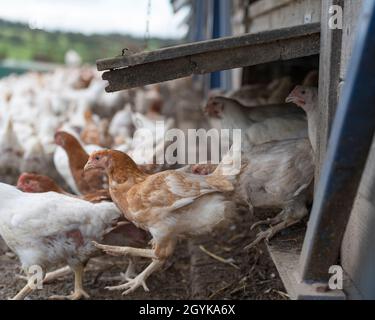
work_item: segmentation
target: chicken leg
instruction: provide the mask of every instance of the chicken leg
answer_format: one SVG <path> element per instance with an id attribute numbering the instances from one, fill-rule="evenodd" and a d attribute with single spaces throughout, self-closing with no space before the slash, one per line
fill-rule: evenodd
<path id="1" fill-rule="evenodd" d="M 141 273 L 133 279 L 130 280 L 126 283 L 121 285 L 109 287 L 105 288 L 111 291 L 116 290 L 126 290 L 121 294 L 126 295 L 133 292 L 138 288 L 142 286 L 145 291 L 149 293 L 149 290 L 146 284 L 147 279 L 152 273 L 156 271 L 163 265 L 164 261 L 153 259 L 152 263 Z"/>
<path id="2" fill-rule="evenodd" d="M 154 259 L 158 259 L 156 258 L 154 250 L 150 249 L 143 249 L 128 247 L 115 246 L 105 245 L 100 244 L 94 241 L 93 242 L 94 246 L 101 250 L 102 250 L 107 254 L 115 256 L 131 255 L 134 256 L 149 258 Z"/>
<path id="3" fill-rule="evenodd" d="M 43 281 L 43 285 L 51 282 L 58 278 L 65 276 L 71 273 L 71 269 L 67 266 L 59 269 L 52 272 L 47 273 Z M 28 285 L 30 284 L 26 284 L 17 294 L 12 300 L 23 300 L 34 290 Z M 28 280 L 27 276 L 23 277 L 19 276 L 19 278 L 23 279 Z"/>
<path id="4" fill-rule="evenodd" d="M 135 270 L 135 264 L 133 258 L 134 257 L 128 257 L 129 262 L 126 270 L 125 273 L 121 272 L 120 273 L 118 276 L 108 277 L 101 277 L 101 275 L 100 275 L 96 278 L 101 280 L 98 281 L 106 281 L 104 282 L 113 281 L 121 281 L 121 282 L 125 281 L 129 281 L 136 277 L 137 275 L 136 271 Z"/>
<path id="5" fill-rule="evenodd" d="M 63 267 L 52 272 L 47 273 L 43 281 L 43 284 L 47 284 L 57 279 L 65 276 L 68 275 L 72 272 L 69 266 L 65 266 L 67 267 Z M 23 275 L 17 275 L 16 277 L 22 280 L 28 281 L 28 277 Z"/>
<path id="6" fill-rule="evenodd" d="M 245 250 L 249 250 L 255 246 L 263 240 L 269 241 L 272 238 L 279 232 L 301 221 L 308 213 L 305 203 L 305 201 L 300 201 L 292 200 L 275 218 L 263 220 L 256 223 L 251 226 L 251 230 L 258 226 L 266 224 L 270 226 L 268 229 L 257 234 L 257 236 L 255 240 L 247 246 L 246 245 Z"/>
<path id="7" fill-rule="evenodd" d="M 85 291 L 83 288 L 83 281 L 84 267 L 83 265 L 79 265 L 74 268 L 73 269 L 75 275 L 75 279 L 74 292 L 73 291 L 71 295 L 66 296 L 62 296 L 56 295 L 49 298 L 51 300 L 78 300 L 84 298 L 88 298 L 90 297 Z"/>
<path id="8" fill-rule="evenodd" d="M 135 266 L 134 262 L 132 257 L 129 257 L 129 260 L 127 269 L 125 273 L 120 273 L 121 277 L 126 281 L 129 281 L 136 277 Z"/>
<path id="9" fill-rule="evenodd" d="M 29 284 L 27 284 L 10 300 L 23 300 L 30 294 L 35 290 L 31 288 Z"/>

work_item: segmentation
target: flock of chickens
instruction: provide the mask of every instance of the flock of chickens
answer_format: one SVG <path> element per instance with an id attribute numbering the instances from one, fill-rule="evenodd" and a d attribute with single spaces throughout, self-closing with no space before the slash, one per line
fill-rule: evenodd
<path id="1" fill-rule="evenodd" d="M 264 239 L 270 239 L 278 232 L 298 222 L 308 214 L 307 206 L 312 200 L 317 103 L 316 72 L 309 73 L 301 86 L 294 87 L 289 77 L 278 79 L 269 84 L 248 85 L 235 92 L 211 94 L 203 110 L 213 127 L 224 129 L 242 129 L 242 149 L 240 154 L 229 152 L 218 166 L 210 163 L 189 165 L 178 168 L 150 163 L 137 150 L 146 142 L 134 136 L 135 129 L 145 128 L 155 130 L 155 120 L 165 120 L 165 131 L 176 126 L 172 112 L 166 109 L 166 97 L 172 98 L 174 92 L 186 90 L 188 79 L 114 94 L 103 93 L 105 84 L 93 70 L 88 68 L 60 69 L 48 74 L 29 73 L 21 76 L 11 76 L 0 81 L 0 226 L 0 234 L 9 248 L 17 255 L 28 278 L 32 276 L 33 266 L 41 266 L 45 283 L 73 271 L 75 276 L 74 291 L 70 296 L 54 296 L 50 299 L 78 299 L 90 297 L 83 287 L 84 268 L 89 259 L 104 254 L 128 257 L 129 264 L 124 277 L 124 284 L 107 288 L 129 294 L 140 287 L 149 292 L 146 281 L 150 275 L 159 269 L 172 254 L 178 239 L 208 233 L 215 227 L 224 226 L 239 206 L 252 210 L 256 208 L 277 208 L 282 210 L 274 219 L 257 222 L 253 227 L 267 223 L 270 227 L 260 233 L 248 249 Z M 146 269 L 137 275 L 134 271 L 132 260 L 138 256 L 152 260 Z M 35 288 L 28 283 L 13 299 L 25 299 Z M 228 174 L 227 166 L 241 156 L 241 171 Z"/>

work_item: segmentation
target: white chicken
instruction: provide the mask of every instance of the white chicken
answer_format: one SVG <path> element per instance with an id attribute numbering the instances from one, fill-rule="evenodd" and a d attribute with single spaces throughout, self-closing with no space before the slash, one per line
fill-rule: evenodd
<path id="1" fill-rule="evenodd" d="M 117 112 L 112 119 L 109 128 L 109 132 L 115 140 L 115 144 L 118 145 L 124 144 L 130 141 L 133 135 L 134 129 L 132 118 L 132 112 L 131 107 L 128 103 L 123 110 Z"/>
<path id="2" fill-rule="evenodd" d="M 238 90 L 226 94 L 226 97 L 230 98 L 234 100 L 247 107 L 257 106 L 271 104 L 276 104 L 283 103 L 288 94 L 293 86 L 292 82 L 290 77 L 285 77 L 273 80 L 270 84 L 253 84 L 244 86 Z"/>
<path id="3" fill-rule="evenodd" d="M 313 148 L 315 153 L 317 149 L 317 130 L 318 130 L 317 126 L 319 114 L 318 105 L 318 88 L 314 87 L 302 86 L 297 86 L 290 94 L 285 101 L 294 103 L 305 111 L 307 115 L 308 121 L 308 132 L 309 138 Z"/>
<path id="4" fill-rule="evenodd" d="M 30 144 L 29 149 L 25 152 L 21 167 L 20 166 L 21 172 L 32 172 L 42 174 L 49 174 L 51 170 L 49 168 L 49 163 L 48 158 L 41 143 L 38 138 L 34 138 Z"/>
<path id="5" fill-rule="evenodd" d="M 252 247 L 263 239 L 269 240 L 278 232 L 302 220 L 308 213 L 307 206 L 312 200 L 312 191 L 314 175 L 314 154 L 308 139 L 294 139 L 296 140 L 277 141 L 267 143 L 253 147 L 249 152 L 243 153 L 242 158 L 245 165 L 240 174 L 235 189 L 235 196 L 238 202 L 247 204 L 251 211 L 255 208 L 262 208 L 283 209 L 275 218 L 255 223 L 252 228 L 264 224 L 270 225 L 270 228 L 260 233 L 257 237 L 254 242 L 249 245 L 247 249 Z"/>
<path id="6" fill-rule="evenodd" d="M 305 113 L 296 107 L 289 105 L 267 105 L 256 107 L 247 108 L 236 101 L 232 99 L 224 97 L 213 97 L 209 99 L 204 111 L 211 117 L 220 119 L 222 129 L 241 129 L 242 134 L 243 150 L 250 150 L 253 146 L 273 141 L 280 141 L 290 139 L 303 138 L 307 138 L 307 125 Z"/>
<path id="7" fill-rule="evenodd" d="M 250 151 L 242 152 L 242 167 L 237 179 L 234 184 L 234 192 L 232 200 L 239 205 L 249 208 L 252 213 L 256 209 L 283 209 L 276 217 L 255 223 L 251 228 L 264 224 L 270 225 L 269 229 L 259 233 L 256 238 L 246 249 L 251 248 L 264 239 L 269 240 L 280 231 L 300 221 L 308 214 L 307 205 L 312 202 L 314 170 L 314 154 L 308 139 L 291 139 L 283 141 L 275 141 L 254 146 Z M 186 172 L 190 172 L 201 175 L 206 175 L 211 173 L 215 170 L 216 166 L 212 164 L 198 164 L 193 166 L 187 166 L 179 170 Z"/>
<path id="8" fill-rule="evenodd" d="M 45 274 L 49 268 L 63 264 L 71 267 L 75 274 L 75 284 L 74 293 L 68 297 L 56 296 L 52 298 L 59 299 L 63 298 L 72 299 L 78 299 L 82 297 L 88 297 L 82 286 L 82 277 L 85 264 L 97 251 L 92 244 L 92 240 L 101 241 L 117 222 L 120 217 L 120 212 L 113 203 L 105 202 L 95 204 L 68 196 L 52 192 L 44 193 L 24 193 L 12 186 L 0 183 L 1 200 L 0 205 L 0 234 L 10 248 L 19 258 L 25 273 L 30 276 L 31 266 L 40 266 Z M 13 299 L 22 299 L 34 289 L 28 284 L 23 290 L 16 295 Z"/>
<path id="9" fill-rule="evenodd" d="M 15 183 L 19 174 L 19 170 L 21 166 L 24 153 L 23 147 L 21 145 L 16 134 L 13 129 L 13 121 L 10 119 L 8 119 L 2 131 L 0 138 L 0 181 L 12 183 Z"/>
<path id="10" fill-rule="evenodd" d="M 167 169 L 168 165 L 167 164 L 161 165 L 154 163 L 154 157 L 159 154 L 163 154 L 165 149 L 168 145 L 169 142 L 165 140 L 165 135 L 169 129 L 173 128 L 175 122 L 173 118 L 169 118 L 165 119 L 161 118 L 159 123 L 156 122 L 139 113 L 132 113 L 132 120 L 136 130 L 133 137 L 131 149 L 126 152 L 138 165 L 144 165 L 143 169 L 149 173 L 159 172 L 164 169 Z M 120 150 L 122 148 L 114 148 Z"/>
<path id="11" fill-rule="evenodd" d="M 288 97 L 287 101 L 293 102 L 302 107 L 307 112 L 309 139 L 301 139 L 272 142 L 256 146 L 247 153 L 243 153 L 243 159 L 247 162 L 247 166 L 242 171 L 239 179 L 237 193 L 242 200 L 246 200 L 251 208 L 279 208 L 283 210 L 274 218 L 259 222 L 253 225 L 253 228 L 259 225 L 266 224 L 270 225 L 269 229 L 260 233 L 254 241 L 247 248 L 249 249 L 263 239 L 268 240 L 280 231 L 300 221 L 307 215 L 308 211 L 306 205 L 313 199 L 313 183 L 314 177 L 316 141 L 318 121 L 318 88 L 297 86 Z"/>

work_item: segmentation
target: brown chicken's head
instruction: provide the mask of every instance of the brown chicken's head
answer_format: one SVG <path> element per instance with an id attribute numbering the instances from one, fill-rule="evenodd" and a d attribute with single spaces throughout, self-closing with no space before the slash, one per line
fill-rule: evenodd
<path id="1" fill-rule="evenodd" d="M 41 193 L 53 191 L 57 192 L 59 191 L 59 187 L 57 185 L 53 180 L 46 176 L 30 173 L 23 173 L 19 178 L 17 184 L 17 188 L 22 191 L 24 192 L 31 193 Z"/>
<path id="2" fill-rule="evenodd" d="M 315 106 L 315 102 L 317 101 L 317 88 L 312 87 L 300 86 L 296 86 L 294 89 L 286 99 L 287 104 L 288 103 L 293 103 L 300 107 L 304 109 L 310 109 L 310 108 Z"/>
<path id="3" fill-rule="evenodd" d="M 209 98 L 206 105 L 204 109 L 205 115 L 206 113 L 209 117 L 216 118 L 221 118 L 223 113 L 224 107 L 225 102 L 224 102 L 222 97 L 213 97 Z"/>
<path id="4" fill-rule="evenodd" d="M 101 150 L 95 152 L 90 155 L 88 161 L 84 167 L 84 171 L 94 170 L 92 169 L 106 170 L 107 174 L 112 176 L 117 175 L 127 175 L 141 173 L 134 161 L 126 154 L 122 152 L 115 150 Z"/>
<path id="5" fill-rule="evenodd" d="M 97 169 L 106 170 L 109 166 L 109 160 L 111 157 L 110 150 L 101 150 L 95 152 L 90 155 L 88 160 L 84 168 L 84 171 L 88 171 L 90 170 Z"/>

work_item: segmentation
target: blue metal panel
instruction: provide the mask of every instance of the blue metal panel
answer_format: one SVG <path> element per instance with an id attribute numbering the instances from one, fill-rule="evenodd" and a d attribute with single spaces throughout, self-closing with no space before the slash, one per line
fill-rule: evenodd
<path id="1" fill-rule="evenodd" d="M 227 0 L 212 0 L 212 11 L 213 15 L 212 30 L 212 38 L 216 38 L 223 37 L 231 35 L 231 10 L 232 2 Z M 221 72 L 215 72 L 210 75 L 210 88 L 212 89 L 219 88 L 227 90 L 231 89 L 231 71 L 223 71 Z"/>
<path id="2" fill-rule="evenodd" d="M 197 0 L 193 2 L 193 6 L 192 10 L 194 10 L 194 24 L 193 22 L 194 31 L 192 34 L 193 38 L 192 41 L 201 41 L 206 40 L 205 29 L 206 31 L 206 21 L 207 17 L 206 6 L 205 0 Z"/>
<path id="3" fill-rule="evenodd" d="M 365 0 L 362 15 L 359 19 L 359 23 L 356 42 L 345 85 L 342 91 L 342 98 L 336 113 L 325 161 L 316 194 L 300 261 L 302 279 L 306 281 L 327 280 L 329 267 L 337 263 L 342 240 L 351 211 L 374 135 L 375 121 L 375 0 Z"/>
<path id="4" fill-rule="evenodd" d="M 221 12 L 220 1 L 222 0 L 213 0 L 213 17 L 212 34 L 212 38 L 219 38 L 221 35 L 221 26 L 220 22 L 222 17 L 221 16 Z M 221 72 L 215 72 L 210 74 L 210 88 L 212 89 L 221 88 Z"/>

